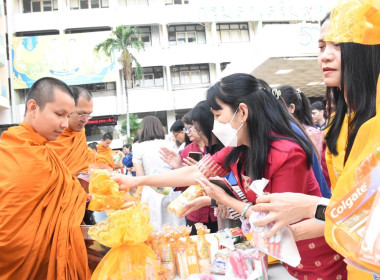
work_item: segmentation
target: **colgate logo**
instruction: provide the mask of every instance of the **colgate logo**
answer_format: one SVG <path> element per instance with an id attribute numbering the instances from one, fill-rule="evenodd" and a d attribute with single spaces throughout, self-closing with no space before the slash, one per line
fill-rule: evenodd
<path id="1" fill-rule="evenodd" d="M 344 210 L 349 210 L 353 208 L 354 205 L 359 205 L 359 203 L 354 202 L 358 200 L 363 197 L 362 196 L 366 194 L 367 190 L 367 186 L 368 185 L 364 184 L 363 185 L 357 188 L 356 189 L 349 197 L 340 201 L 339 204 L 334 206 L 331 210 L 331 217 L 335 219 L 337 219 L 342 213 L 347 214 L 344 216 L 349 216 L 349 212 L 343 213 L 346 211 Z"/>

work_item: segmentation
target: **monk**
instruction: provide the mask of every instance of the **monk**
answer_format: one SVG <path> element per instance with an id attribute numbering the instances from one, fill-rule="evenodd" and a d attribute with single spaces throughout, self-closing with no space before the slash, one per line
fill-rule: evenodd
<path id="1" fill-rule="evenodd" d="M 48 143 L 52 147 L 74 175 L 76 175 L 81 172 L 88 172 L 88 165 L 95 162 L 95 153 L 91 150 L 89 150 L 87 145 L 84 127 L 90 118 L 93 111 L 93 102 L 91 93 L 87 89 L 76 86 L 71 86 L 70 88 L 73 93 L 75 104 L 75 109 L 74 113 L 70 115 L 68 122 L 69 126 L 64 131 L 56 140 Z"/>
<path id="2" fill-rule="evenodd" d="M 54 140 L 61 135 L 68 126 L 68 119 L 75 109 L 75 103 L 71 91 L 67 85 L 59 80 L 52 78 L 42 78 L 34 83 L 27 95 L 25 119 L 19 126 L 11 127 L 1 135 L 0 144 L 0 279 L 90 279 L 90 274 L 87 264 L 87 257 L 85 244 L 80 226 L 85 211 L 86 195 L 80 184 L 52 148 L 46 142 Z"/>
<path id="3" fill-rule="evenodd" d="M 111 134 L 112 133 L 105 133 L 102 138 L 100 144 L 97 145 L 97 150 L 98 154 L 96 158 L 96 162 L 98 163 L 102 163 L 106 164 L 112 168 L 114 170 L 115 166 L 112 154 L 112 150 L 110 146 L 112 142 L 113 138 Z"/>

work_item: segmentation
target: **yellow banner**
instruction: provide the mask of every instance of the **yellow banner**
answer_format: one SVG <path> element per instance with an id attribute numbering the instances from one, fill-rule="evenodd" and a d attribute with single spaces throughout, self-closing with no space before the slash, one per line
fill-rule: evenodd
<path id="1" fill-rule="evenodd" d="M 100 32 L 43 36 L 19 37 L 14 37 L 12 45 L 12 54 L 13 70 L 14 88 L 19 89 L 30 88 L 35 81 L 43 77 L 53 77 L 61 80 L 71 85 L 99 83 L 116 81 L 115 60 L 114 55 L 110 58 L 101 53 L 96 55 L 93 50 L 96 45 L 109 37 L 110 31 Z"/>

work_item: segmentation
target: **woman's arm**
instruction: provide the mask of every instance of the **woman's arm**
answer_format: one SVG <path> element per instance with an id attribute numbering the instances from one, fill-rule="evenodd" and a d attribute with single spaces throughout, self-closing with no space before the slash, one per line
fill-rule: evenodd
<path id="1" fill-rule="evenodd" d="M 144 171 L 143 166 L 142 164 L 135 163 L 134 166 L 135 166 L 136 176 L 143 176 L 145 175 Z"/>
<path id="2" fill-rule="evenodd" d="M 312 219 L 308 219 L 292 225 L 290 225 L 290 228 L 293 234 L 295 241 L 297 241 L 324 236 L 324 224 L 320 223 L 318 223 L 313 217 Z"/>
<path id="3" fill-rule="evenodd" d="M 120 190 L 123 190 L 145 185 L 149 186 L 166 187 L 164 186 L 178 187 L 191 185 L 198 184 L 196 180 L 200 178 L 204 178 L 204 175 L 199 171 L 198 167 L 194 165 L 158 174 L 155 174 L 147 176 L 141 176 L 131 177 L 133 176 L 119 175 L 113 176 L 111 179 L 116 181 L 120 186 Z"/>

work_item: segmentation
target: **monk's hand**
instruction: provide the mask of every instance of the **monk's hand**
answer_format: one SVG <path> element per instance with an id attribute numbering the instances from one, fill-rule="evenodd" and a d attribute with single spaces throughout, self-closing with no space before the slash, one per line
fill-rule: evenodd
<path id="1" fill-rule="evenodd" d="M 205 178 L 201 178 L 196 180 L 203 188 L 207 196 L 211 197 L 211 198 L 215 199 L 218 205 L 221 204 L 226 205 L 225 201 L 230 197 L 222 188 L 212 183 L 208 180 Z"/>
<path id="2" fill-rule="evenodd" d="M 160 158 L 166 163 L 174 169 L 180 168 L 184 165 L 182 165 L 182 160 L 180 155 L 174 151 L 169 149 L 165 147 L 161 147 L 159 152 L 160 154 Z"/>
<path id="3" fill-rule="evenodd" d="M 202 196 L 197 198 L 189 202 L 184 205 L 184 210 L 180 216 L 178 217 L 180 218 L 184 217 L 188 215 L 192 212 L 199 209 L 200 208 L 209 205 L 211 205 L 211 201 L 210 197 L 206 196 Z"/>
<path id="4" fill-rule="evenodd" d="M 128 191 L 129 189 L 137 187 L 136 183 L 135 182 L 135 178 L 136 177 L 119 174 L 111 177 L 111 180 L 113 180 L 119 184 L 119 191 L 126 190 Z"/>
<path id="5" fill-rule="evenodd" d="M 269 214 L 262 219 L 255 222 L 255 226 L 264 226 L 273 222 L 274 224 L 271 230 L 266 233 L 264 237 L 269 238 L 272 236 L 283 227 L 297 222 L 305 218 L 309 218 L 313 217 L 316 206 L 319 201 L 319 197 L 298 193 L 277 193 L 273 194 L 266 194 L 258 196 L 256 200 L 256 205 L 253 206 L 253 211 L 264 212 L 269 212 Z"/>

